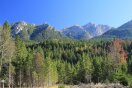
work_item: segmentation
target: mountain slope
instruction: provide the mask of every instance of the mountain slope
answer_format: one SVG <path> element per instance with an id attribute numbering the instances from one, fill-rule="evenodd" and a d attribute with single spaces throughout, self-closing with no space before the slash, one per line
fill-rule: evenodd
<path id="1" fill-rule="evenodd" d="M 13 24 L 12 24 L 11 28 L 12 32 L 12 36 L 15 37 L 16 35 L 20 36 L 23 40 L 30 40 L 30 36 L 33 32 L 35 28 L 35 25 L 33 25 L 23 21 L 19 21 L 21 22 L 17 22 Z"/>
<path id="2" fill-rule="evenodd" d="M 62 34 L 58 31 L 55 30 L 55 28 L 47 24 L 43 24 L 43 25 L 36 26 L 36 28 L 30 37 L 31 40 L 40 41 L 42 41 L 50 39 L 50 40 L 55 39 L 59 39 L 64 38 Z"/>
<path id="3" fill-rule="evenodd" d="M 91 36 L 93 37 L 101 35 L 105 32 L 111 29 L 111 27 L 110 26 L 98 24 L 88 23 L 88 24 L 83 26 L 84 30 L 85 30 L 90 33 Z"/>
<path id="4" fill-rule="evenodd" d="M 26 22 L 22 21 L 18 22 L 17 22 L 11 25 L 12 35 L 15 38 L 18 34 L 22 40 L 27 41 L 33 40 L 34 41 L 40 42 L 50 39 L 50 40 L 57 39 L 67 39 L 84 40 L 88 40 L 94 37 L 98 36 L 107 31 L 111 28 L 112 27 L 110 27 L 106 25 L 101 25 L 97 24 L 89 23 L 83 26 L 81 26 L 75 25 L 64 29 L 60 31 L 57 31 L 55 28 L 48 24 L 36 25 L 30 24 Z"/>
<path id="5" fill-rule="evenodd" d="M 70 38 L 82 40 L 80 39 L 87 39 L 91 38 L 90 34 L 86 32 L 83 28 L 83 27 L 76 25 L 73 26 L 65 29 L 63 29 L 62 33 L 66 36 Z"/>
<path id="6" fill-rule="evenodd" d="M 130 21 L 126 23 L 119 27 L 115 29 L 112 29 L 106 32 L 101 36 L 99 37 L 106 38 L 115 38 L 128 39 L 132 39 L 132 21 Z"/>
<path id="7" fill-rule="evenodd" d="M 23 21 L 19 21 L 21 22 L 17 22 L 13 24 L 12 24 L 11 28 L 12 32 L 12 36 L 15 37 L 17 35 L 21 37 L 19 38 L 21 38 L 25 41 L 33 40 L 39 42 L 41 42 L 48 39 L 61 39 L 65 37 L 60 33 L 61 32 L 54 30 L 56 29 L 48 24 L 37 25 L 29 24 Z"/>
<path id="8" fill-rule="evenodd" d="M 63 29 L 62 32 L 65 36 L 75 39 L 79 40 L 83 39 L 87 40 L 94 37 L 98 36 L 111 29 L 112 28 L 106 25 L 102 25 L 98 24 L 98 25 L 91 23 L 86 24 L 88 25 L 80 26 L 76 25 Z"/>

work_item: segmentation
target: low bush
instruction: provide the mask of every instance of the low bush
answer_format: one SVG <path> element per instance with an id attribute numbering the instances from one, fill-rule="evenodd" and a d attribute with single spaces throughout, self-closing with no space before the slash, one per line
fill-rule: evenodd
<path id="1" fill-rule="evenodd" d="M 122 85 L 127 86 L 128 86 L 128 81 L 125 77 L 121 77 L 123 78 L 119 78 L 121 79 L 119 80 Z"/>
<path id="2" fill-rule="evenodd" d="M 57 87 L 59 88 L 65 88 L 65 85 L 62 84 Z"/>

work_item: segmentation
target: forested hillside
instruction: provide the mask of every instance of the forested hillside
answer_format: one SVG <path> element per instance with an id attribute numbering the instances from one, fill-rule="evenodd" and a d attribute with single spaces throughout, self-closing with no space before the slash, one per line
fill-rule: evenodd
<path id="1" fill-rule="evenodd" d="M 105 39 L 109 39 L 116 38 L 125 39 L 132 40 L 132 20 L 130 21 L 129 21 L 117 28 L 114 28 L 104 33 L 103 35 L 99 36 L 100 37 Z"/>
<path id="2" fill-rule="evenodd" d="M 17 38 L 12 38 L 11 35 L 10 25 L 6 22 L 5 22 L 2 29 L 1 28 L 0 51 L 0 80 L 5 80 L 5 86 L 12 87 L 40 87 L 48 86 L 56 84 L 69 84 L 91 83 L 91 82 L 96 83 L 114 83 L 118 82 L 126 86 L 132 84 L 132 43 L 131 41 L 116 39 L 111 40 L 113 41 L 79 41 L 56 39 L 58 40 L 45 40 L 44 42 L 38 43 L 26 43 L 17 36 L 15 37 Z"/>

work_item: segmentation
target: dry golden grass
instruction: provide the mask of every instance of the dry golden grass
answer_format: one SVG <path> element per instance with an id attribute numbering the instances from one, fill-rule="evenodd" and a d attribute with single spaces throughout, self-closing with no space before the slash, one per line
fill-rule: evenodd
<path id="1" fill-rule="evenodd" d="M 58 85 L 53 86 L 49 87 L 50 88 L 58 88 Z"/>
<path id="2" fill-rule="evenodd" d="M 50 88 L 58 88 L 58 85 L 54 85 L 56 86 L 47 87 Z M 69 88 L 71 87 L 66 85 L 65 88 Z"/>

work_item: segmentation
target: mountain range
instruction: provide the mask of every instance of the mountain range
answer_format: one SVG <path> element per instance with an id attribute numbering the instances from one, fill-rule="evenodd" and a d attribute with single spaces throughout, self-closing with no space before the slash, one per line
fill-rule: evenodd
<path id="1" fill-rule="evenodd" d="M 11 33 L 13 37 L 17 36 L 17 35 L 25 41 L 33 40 L 34 41 L 41 42 L 46 40 L 63 39 L 68 39 L 81 40 L 98 39 L 111 39 L 115 38 L 128 39 L 132 40 L 132 21 L 130 21 L 124 24 L 117 28 L 109 27 L 111 26 L 99 24 L 89 23 L 83 26 L 77 25 L 73 25 L 73 26 L 62 29 L 60 31 L 58 30 L 54 27 L 50 25 L 45 23 L 46 24 L 37 25 L 28 23 L 24 21 L 19 21 L 21 22 L 18 22 L 11 24 Z"/>
<path id="2" fill-rule="evenodd" d="M 111 27 L 110 26 L 97 24 L 89 23 L 83 26 L 76 25 L 70 26 L 72 27 L 65 28 L 59 31 L 54 27 L 50 25 L 45 23 L 45 24 L 40 25 L 30 24 L 26 22 L 22 21 L 14 23 L 11 25 L 12 35 L 14 38 L 16 35 L 20 36 L 23 40 L 27 41 L 30 40 L 39 41 L 39 42 L 49 39 L 62 39 L 66 38 L 67 39 L 84 40 L 88 40 L 96 36 L 102 35 L 105 32 L 111 29 Z"/>

